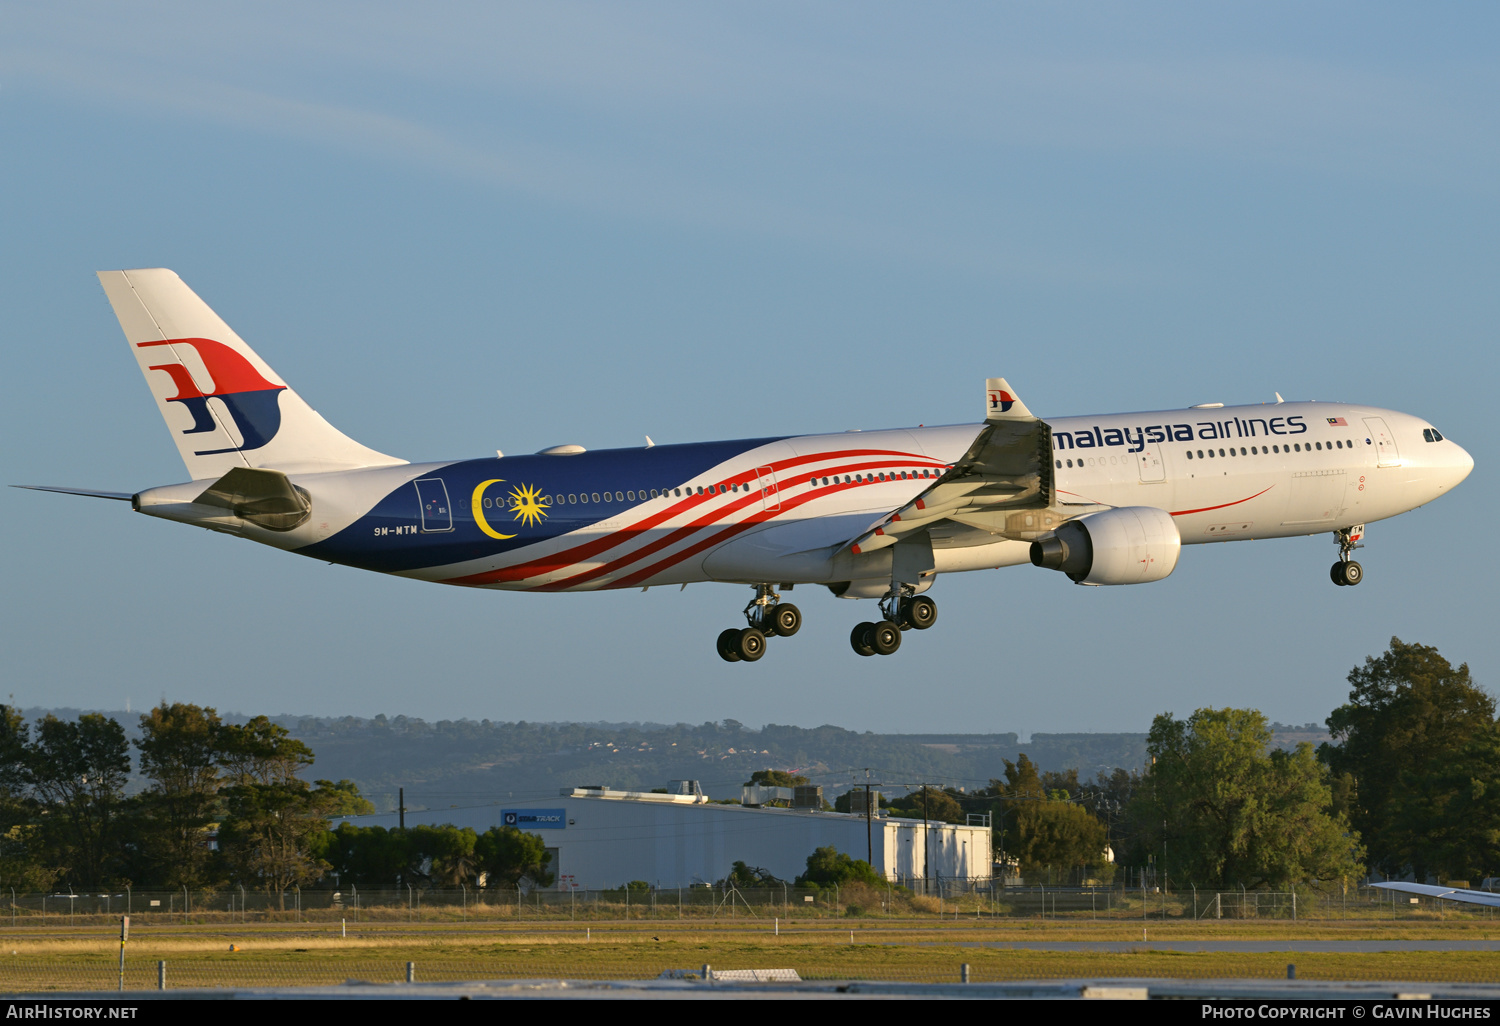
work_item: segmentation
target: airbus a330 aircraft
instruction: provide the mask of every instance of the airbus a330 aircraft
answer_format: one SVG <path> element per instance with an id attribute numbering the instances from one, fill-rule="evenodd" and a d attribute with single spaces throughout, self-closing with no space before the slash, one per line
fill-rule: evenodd
<path id="1" fill-rule="evenodd" d="M 854 627 L 850 644 L 860 656 L 895 653 L 906 630 L 933 627 L 938 607 L 927 593 L 939 574 L 1031 563 L 1086 585 L 1142 584 L 1171 575 L 1184 544 L 1332 533 L 1340 552 L 1330 574 L 1337 585 L 1358 585 L 1362 567 L 1351 559 L 1368 523 L 1420 507 L 1462 482 L 1474 465 L 1468 453 L 1417 416 L 1355 404 L 1312 402 L 1229 407 L 1213 404 L 1163 412 L 1038 419 L 1003 379 L 988 379 L 982 423 L 657 446 L 593 452 L 563 444 L 532 455 L 415 463 L 371 451 L 327 423 L 169 269 L 100 272 L 99 277 L 192 479 L 131 494 L 64 488 L 50 490 L 129 501 L 137 512 L 240 536 L 317 559 L 427 581 L 478 588 L 552 592 L 725 582 L 752 586 L 745 627 L 724 630 L 717 651 L 728 662 L 758 660 L 770 637 L 796 635 L 802 614 L 777 592 L 816 583 L 844 598 L 879 600 L 880 617 Z"/>

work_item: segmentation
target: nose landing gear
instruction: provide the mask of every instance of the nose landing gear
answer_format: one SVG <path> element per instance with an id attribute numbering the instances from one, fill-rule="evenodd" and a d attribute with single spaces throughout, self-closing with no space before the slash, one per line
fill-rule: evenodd
<path id="1" fill-rule="evenodd" d="M 731 628 L 720 633 L 716 645 L 718 653 L 726 662 L 755 662 L 763 656 L 769 636 L 791 637 L 799 631 L 802 624 L 802 616 L 797 607 L 789 603 L 782 603 L 770 584 L 759 584 L 755 586 L 756 597 L 743 610 L 749 625 L 745 629 Z"/>
<path id="2" fill-rule="evenodd" d="M 1363 547 L 1360 543 L 1364 533 L 1364 524 L 1348 528 L 1344 528 L 1334 532 L 1335 540 L 1340 549 L 1339 561 L 1334 563 L 1330 569 L 1330 578 L 1336 586 L 1356 586 L 1364 579 L 1361 565 L 1350 558 L 1355 549 Z"/>

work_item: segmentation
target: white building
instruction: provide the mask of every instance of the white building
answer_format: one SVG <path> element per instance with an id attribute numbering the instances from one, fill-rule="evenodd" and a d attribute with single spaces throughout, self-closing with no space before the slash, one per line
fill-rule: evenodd
<path id="1" fill-rule="evenodd" d="M 874 818 L 808 809 L 712 804 L 699 793 L 665 794 L 579 788 L 549 799 L 511 799 L 478 805 L 406 812 L 407 826 L 450 824 L 480 832 L 506 824 L 543 836 L 552 855 L 557 889 L 604 889 L 639 879 L 662 888 L 711 883 L 726 877 L 737 860 L 789 881 L 806 871 L 806 859 L 819 847 L 832 846 L 858 860 L 870 856 L 875 871 L 894 883 L 988 879 L 992 868 L 990 828 L 884 817 Z M 346 817 L 352 825 L 396 827 L 397 814 Z"/>

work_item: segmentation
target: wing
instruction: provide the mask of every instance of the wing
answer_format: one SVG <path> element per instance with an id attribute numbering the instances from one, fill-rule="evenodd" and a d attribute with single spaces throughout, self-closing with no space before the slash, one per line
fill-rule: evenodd
<path id="1" fill-rule="evenodd" d="M 1489 907 L 1500 907 L 1500 893 L 1403 882 L 1382 882 L 1372 884 L 1373 887 L 1434 898 L 1464 902 Z"/>
<path id="2" fill-rule="evenodd" d="M 1050 531 L 1068 517 L 1054 511 L 1050 427 L 1035 417 L 1003 378 L 987 379 L 987 418 L 966 453 L 947 472 L 907 506 L 886 515 L 846 545 L 854 553 L 876 551 L 948 520 L 996 536 L 1024 540 Z"/>

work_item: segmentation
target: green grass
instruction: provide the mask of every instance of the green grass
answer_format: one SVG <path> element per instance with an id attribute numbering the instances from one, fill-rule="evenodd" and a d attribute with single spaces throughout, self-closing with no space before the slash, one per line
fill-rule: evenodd
<path id="1" fill-rule="evenodd" d="M 1500 954 L 1487 952 L 1265 953 L 1184 953 L 1154 950 L 1151 943 L 1182 940 L 1489 939 L 1500 934 L 1483 921 L 1372 923 L 1173 923 L 1149 925 L 1143 942 L 1139 924 L 1044 921 L 873 921 L 783 923 L 782 936 L 773 935 L 771 922 L 736 923 L 452 924 L 350 923 L 350 936 L 341 938 L 337 925 L 133 926 L 127 953 L 127 988 L 155 988 L 157 959 L 166 961 L 169 987 L 298 986 L 341 983 L 351 978 L 392 984 L 404 980 L 406 962 L 415 962 L 417 981 L 527 977 L 648 978 L 670 969 L 794 968 L 805 977 L 956 981 L 965 962 L 974 981 L 1087 977 L 1285 978 L 1287 963 L 1294 962 L 1300 979 L 1394 980 L 1491 982 L 1500 979 Z M 0 992 L 113 989 L 117 983 L 118 934 L 102 928 L 40 930 L 0 928 Z M 959 942 L 1048 942 L 1064 940 L 1099 940 L 1131 943 L 1131 951 L 1082 953 L 961 947 Z"/>

